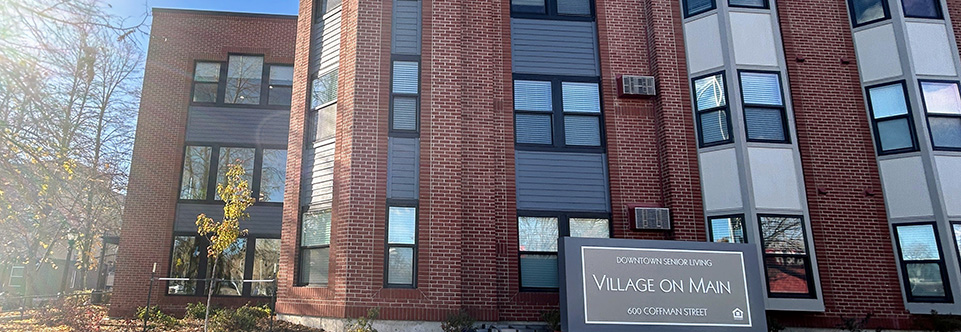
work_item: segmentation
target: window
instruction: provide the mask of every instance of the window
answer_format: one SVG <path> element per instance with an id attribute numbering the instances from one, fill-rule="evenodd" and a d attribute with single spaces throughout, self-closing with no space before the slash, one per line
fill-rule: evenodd
<path id="1" fill-rule="evenodd" d="M 784 99 L 782 93 L 779 73 L 753 72 L 742 71 L 740 75 L 741 92 L 744 105 L 745 127 L 748 141 L 783 143 L 789 143 L 789 138 Z"/>
<path id="2" fill-rule="evenodd" d="M 415 61 L 393 61 L 393 70 L 390 121 L 390 130 L 396 132 L 403 132 L 416 133 L 418 129 L 419 77 L 419 63 Z"/>
<path id="3" fill-rule="evenodd" d="M 582 237 L 589 238 L 609 238 L 611 234 L 611 227 L 608 217 L 584 215 L 564 215 L 554 216 L 518 216 L 518 235 L 521 289 L 555 291 L 559 287 L 558 264 L 558 240 L 560 236 Z"/>
<path id="4" fill-rule="evenodd" d="M 216 271 L 212 271 L 214 264 L 210 264 L 210 260 L 208 258 L 207 271 L 207 275 L 212 275 L 216 279 L 220 279 L 213 288 L 213 295 L 232 296 L 241 296 L 243 293 L 244 284 L 243 282 L 246 262 L 247 250 L 247 238 L 240 238 L 230 246 L 225 249 L 220 257 L 216 262 Z M 207 290 L 206 288 L 203 290 L 206 295 Z"/>
<path id="5" fill-rule="evenodd" d="M 592 19 L 593 13 L 593 2 L 590 0 L 511 0 L 511 14 L 515 17 L 531 17 L 572 20 L 588 20 Z"/>
<path id="6" fill-rule="evenodd" d="M 855 27 L 883 20 L 890 18 L 890 16 L 886 0 L 848 0 L 848 3 L 852 20 Z"/>
<path id="7" fill-rule="evenodd" d="M 729 0 L 729 5 L 733 7 L 739 7 L 760 8 L 768 8 L 769 4 L 768 5 L 768 0 Z"/>
<path id="8" fill-rule="evenodd" d="M 264 60 L 263 56 L 241 55 L 229 55 L 225 95 L 225 103 L 232 104 L 251 104 L 256 105 L 260 104 L 260 98 L 263 74 Z"/>
<path id="9" fill-rule="evenodd" d="M 24 285 L 24 266 L 12 266 L 10 272 L 9 281 L 8 285 L 12 288 L 17 289 L 21 292 Z"/>
<path id="10" fill-rule="evenodd" d="M 310 112 L 308 121 L 307 136 L 307 142 L 314 142 L 323 141 L 334 137 L 336 133 L 336 115 L 337 109 L 336 104 L 330 104 L 326 106 Z"/>
<path id="11" fill-rule="evenodd" d="M 390 206 L 388 211 L 387 234 L 387 261 L 386 282 L 387 286 L 402 287 L 415 287 L 416 263 L 416 246 L 417 208 L 408 206 Z"/>
<path id="12" fill-rule="evenodd" d="M 198 271 L 200 271 L 201 249 L 196 236 L 175 236 L 172 251 L 169 277 L 174 278 L 198 278 Z M 197 281 L 168 281 L 168 294 L 175 295 L 192 295 L 196 293 L 197 289 Z"/>
<path id="13" fill-rule="evenodd" d="M 184 167 L 183 171 L 180 198 L 186 200 L 205 200 L 207 197 L 207 188 L 209 179 L 209 175 L 211 152 L 211 148 L 202 146 L 187 146 L 185 150 Z"/>
<path id="14" fill-rule="evenodd" d="M 292 97 L 293 73 L 293 66 L 275 65 L 271 65 L 269 68 L 268 95 L 268 105 L 290 106 Z"/>
<path id="15" fill-rule="evenodd" d="M 944 150 L 961 150 L 961 94 L 959 94 L 959 86 L 957 82 L 926 81 L 920 81 L 923 99 L 923 103 L 927 116 L 932 143 L 935 149 Z"/>
<path id="16" fill-rule="evenodd" d="M 341 6 L 342 0 L 315 0 L 314 4 L 315 18 L 315 22 L 320 22 L 325 14 L 333 11 Z"/>
<path id="17" fill-rule="evenodd" d="M 267 280 L 276 279 L 279 268 L 280 246 L 280 239 L 275 239 L 260 238 L 253 240 L 255 241 L 251 280 Z M 260 282 L 258 283 L 251 283 L 251 296 L 273 296 L 276 291 L 276 283 L 266 283 Z"/>
<path id="18" fill-rule="evenodd" d="M 946 281 L 946 271 L 936 230 L 934 224 L 925 223 L 923 224 L 908 224 L 895 226 L 895 233 L 899 254 L 902 273 L 909 302 L 951 302 L 951 294 Z"/>
<path id="19" fill-rule="evenodd" d="M 338 89 L 338 71 L 334 70 L 317 77 L 312 81 L 311 88 L 311 107 L 313 110 L 326 105 L 329 103 L 336 102 Z"/>
<path id="20" fill-rule="evenodd" d="M 959 258 L 961 258 L 961 223 L 952 223 L 953 234 L 954 236 L 956 247 L 957 252 L 958 250 Z"/>
<path id="21" fill-rule="evenodd" d="M 226 184 L 226 174 L 231 166 L 235 164 L 242 165 L 245 170 L 246 179 L 248 183 L 248 187 L 252 190 L 254 185 L 253 180 L 255 153 L 256 149 L 252 148 L 221 147 L 219 151 L 219 156 L 217 178 L 217 184 Z M 219 194 L 215 193 L 215 199 L 220 200 Z"/>
<path id="22" fill-rule="evenodd" d="M 807 251 L 806 238 L 802 218 L 798 216 L 769 216 L 759 216 L 763 254 L 768 287 L 768 291 L 771 297 L 793 297 L 810 298 L 814 296 L 813 277 L 811 273 L 810 258 Z"/>
<path id="23" fill-rule="evenodd" d="M 201 103 L 216 103 L 218 100 L 218 94 L 221 70 L 221 64 L 218 62 L 197 62 L 195 65 L 192 102 Z"/>
<path id="24" fill-rule="evenodd" d="M 923 18 L 938 19 L 942 19 L 942 13 L 939 0 L 902 0 L 905 17 Z"/>
<path id="25" fill-rule="evenodd" d="M 714 0 L 684 0 L 684 7 L 685 17 L 689 17 L 705 12 L 715 9 L 716 5 Z"/>
<path id="26" fill-rule="evenodd" d="M 867 88 L 868 97 L 878 154 L 886 154 L 915 151 L 916 147 L 914 132 L 906 95 L 906 90 L 903 82 L 899 82 Z"/>
<path id="27" fill-rule="evenodd" d="M 330 253 L 331 210 L 326 210 L 303 213 L 302 217 L 300 245 L 300 257 L 299 284 L 304 285 L 318 285 L 325 286 L 328 282 L 328 277 Z"/>
<path id="28" fill-rule="evenodd" d="M 287 154 L 286 150 L 272 149 L 263 149 L 263 156 L 260 187 L 259 190 L 259 200 L 265 202 L 283 202 L 286 174 L 286 168 Z"/>
<path id="29" fill-rule="evenodd" d="M 697 118 L 699 137 L 701 147 L 705 147 L 733 142 L 730 127 L 730 115 L 727 107 L 724 74 L 722 72 L 694 79 L 695 107 Z"/>
<path id="30" fill-rule="evenodd" d="M 709 229 L 712 242 L 733 243 L 747 243 L 746 239 L 744 235 L 744 220 L 743 215 L 738 215 L 734 216 L 725 216 L 713 217 L 709 219 Z"/>
<path id="31" fill-rule="evenodd" d="M 597 82 L 576 82 L 558 78 L 548 80 L 533 80 L 519 79 L 514 81 L 515 139 L 516 144 L 548 146 L 559 148 L 598 148 L 603 145 L 601 112 L 599 86 Z"/>

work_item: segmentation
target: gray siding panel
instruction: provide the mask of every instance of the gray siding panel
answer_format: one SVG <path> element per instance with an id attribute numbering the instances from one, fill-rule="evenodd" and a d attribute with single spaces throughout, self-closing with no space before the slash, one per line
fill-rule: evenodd
<path id="1" fill-rule="evenodd" d="M 518 19 L 511 19 L 512 64 L 514 73 L 584 76 L 600 76 L 595 26 L 593 22 L 585 22 L 550 20 Z"/>
<path id="2" fill-rule="evenodd" d="M 239 144 L 286 145 L 289 125 L 289 111 L 273 109 L 254 109 L 226 107 L 191 106 L 189 110 L 186 132 L 186 140 L 192 142 Z"/>
<path id="3" fill-rule="evenodd" d="M 283 207 L 278 205 L 265 206 L 259 205 L 254 205 L 247 209 L 250 218 L 240 222 L 241 229 L 248 229 L 249 234 L 256 235 L 269 235 L 279 237 L 281 233 L 282 217 Z M 196 233 L 197 229 L 195 222 L 198 214 L 203 213 L 215 220 L 221 220 L 223 217 L 223 204 L 202 204 L 178 203 L 177 208 L 175 224 L 175 232 L 185 232 Z"/>
<path id="4" fill-rule="evenodd" d="M 333 194 L 333 174 L 335 145 L 333 140 L 328 140 L 310 147 L 304 152 L 302 183 L 302 206 L 315 206 L 328 207 L 331 205 Z"/>
<path id="5" fill-rule="evenodd" d="M 421 51 L 421 1 L 405 1 L 393 0 L 392 25 L 392 54 L 420 55 Z"/>
<path id="6" fill-rule="evenodd" d="M 388 175 L 387 194 L 388 198 L 418 199 L 419 188 L 419 140 L 415 138 L 404 138 L 390 137 L 388 143 Z"/>
<path id="7" fill-rule="evenodd" d="M 520 151 L 515 151 L 517 203 L 519 210 L 600 212 L 610 212 L 609 183 L 605 154 Z"/>

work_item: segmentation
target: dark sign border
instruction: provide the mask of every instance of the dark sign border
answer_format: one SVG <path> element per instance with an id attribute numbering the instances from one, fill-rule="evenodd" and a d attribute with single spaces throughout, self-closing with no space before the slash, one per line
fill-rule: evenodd
<path id="1" fill-rule="evenodd" d="M 742 332 L 768 332 L 765 314 L 764 295 L 762 286 L 763 280 L 760 275 L 758 254 L 755 246 L 750 244 L 720 243 L 680 241 L 669 241 L 579 238 L 563 237 L 560 241 L 559 261 L 560 281 L 560 299 L 562 323 L 562 330 L 566 332 L 584 332 L 588 331 L 605 332 L 621 332 L 636 331 L 640 328 L 648 328 L 661 332 L 688 332 L 692 331 L 715 332 L 737 331 Z M 674 250 L 736 252 L 743 254 L 745 278 L 747 278 L 748 296 L 752 326 L 732 327 L 705 326 L 651 325 L 585 324 L 583 282 L 582 249 L 584 247 L 609 247 L 629 249 L 663 249 Z"/>

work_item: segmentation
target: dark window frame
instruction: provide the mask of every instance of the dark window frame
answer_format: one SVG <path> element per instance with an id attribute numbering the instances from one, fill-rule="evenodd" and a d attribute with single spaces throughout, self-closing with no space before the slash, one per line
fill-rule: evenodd
<path id="1" fill-rule="evenodd" d="M 208 143 L 189 141 L 184 144 L 180 166 L 181 170 L 178 182 L 178 203 L 195 204 L 223 204 L 224 201 L 216 199 L 217 174 L 220 166 L 219 164 L 220 148 L 251 148 L 255 149 L 253 170 L 251 181 L 249 185 L 252 197 L 256 199 L 254 205 L 261 206 L 282 206 L 284 201 L 278 201 L 264 202 L 259 200 L 263 161 L 263 150 L 283 150 L 287 151 L 287 145 L 232 144 Z M 195 199 L 183 199 L 179 198 L 182 190 L 183 182 L 184 164 L 186 157 L 187 149 L 192 146 L 197 147 L 207 147 L 211 148 L 210 158 L 208 166 L 208 178 L 206 187 L 206 198 L 201 200 Z"/>
<path id="2" fill-rule="evenodd" d="M 513 107 L 513 132 L 515 149 L 527 151 L 575 152 L 594 153 L 605 153 L 607 149 L 607 139 L 605 127 L 605 115 L 603 99 L 603 85 L 598 77 L 525 74 L 518 74 L 514 73 L 511 83 L 512 96 L 511 105 L 516 99 L 516 91 L 513 87 L 514 81 L 538 81 L 551 83 L 551 102 L 552 108 L 551 112 L 543 111 L 535 111 L 519 110 Z M 598 83 L 598 104 L 600 112 L 596 113 L 590 112 L 566 112 L 563 108 L 563 83 Z M 552 144 L 518 143 L 516 135 L 517 131 L 517 114 L 540 115 L 551 115 L 551 130 Z M 598 127 L 600 144 L 597 146 L 567 145 L 564 119 L 565 115 L 578 116 L 590 116 L 598 118 Z"/>
<path id="3" fill-rule="evenodd" d="M 730 95 L 726 72 L 725 70 L 719 71 L 691 78 L 690 83 L 693 109 L 695 113 L 695 119 L 697 134 L 697 139 L 699 148 L 704 148 L 734 143 L 734 131 L 732 125 L 732 117 L 730 103 Z M 725 101 L 725 105 L 717 107 L 710 108 L 703 110 L 699 110 L 697 103 L 697 97 L 696 82 L 701 79 L 711 77 L 721 75 L 721 79 L 725 86 L 724 92 Z M 706 113 L 718 112 L 716 111 L 724 111 L 726 120 L 728 134 L 729 138 L 725 140 L 710 142 L 704 142 L 703 127 L 701 120 L 701 116 Z"/>
<path id="4" fill-rule="evenodd" d="M 773 143 L 780 144 L 792 144 L 790 125 L 790 120 L 788 119 L 786 90 L 784 87 L 783 79 L 780 71 L 762 70 L 746 70 L 742 69 L 737 71 L 738 84 L 742 105 L 742 109 L 744 124 L 745 137 L 748 142 Z M 754 104 L 748 104 L 745 100 L 742 73 L 773 74 L 777 76 L 779 90 L 781 97 L 781 105 Z M 779 110 L 781 117 L 781 123 L 784 140 L 758 139 L 752 139 L 749 129 L 747 113 L 747 108 Z"/>
<path id="5" fill-rule="evenodd" d="M 745 214 L 736 214 L 716 215 L 710 216 L 706 218 L 706 222 L 708 229 L 708 242 L 715 243 L 724 243 L 722 242 L 713 242 L 714 230 L 712 220 L 714 219 L 737 218 L 741 218 L 742 228 L 742 234 L 744 242 L 742 243 L 751 243 L 749 240 L 748 226 L 748 222 L 746 220 Z"/>
<path id="6" fill-rule="evenodd" d="M 950 147 L 938 146 L 935 142 L 930 120 L 932 118 L 940 118 L 957 119 L 961 120 L 961 114 L 957 115 L 941 114 L 930 114 L 924 96 L 923 83 L 943 83 L 954 84 L 959 87 L 959 92 L 961 92 L 961 82 L 953 80 L 943 80 L 923 79 L 919 79 L 918 82 L 919 91 L 921 95 L 921 102 L 924 113 L 929 138 L 933 150 L 942 151 L 961 151 L 961 147 Z"/>
<path id="7" fill-rule="evenodd" d="M 393 137 L 416 138 L 420 138 L 421 118 L 421 99 L 423 72 L 421 56 L 417 55 L 392 55 L 390 63 L 390 75 L 389 82 L 390 86 L 389 107 L 389 120 L 388 122 L 389 136 Z M 393 91 L 394 75 L 394 62 L 416 62 L 418 71 L 417 76 L 417 93 L 401 93 Z M 399 129 L 394 129 L 394 101 L 395 97 L 411 98 L 415 99 L 415 129 L 411 130 Z"/>
<path id="8" fill-rule="evenodd" d="M 732 0 L 728 0 L 728 6 L 730 7 L 739 8 L 743 8 L 764 9 L 770 9 L 770 1 L 768 0 L 762 0 L 764 5 L 758 6 L 736 4 L 731 3 Z"/>
<path id="9" fill-rule="evenodd" d="M 191 105 L 219 105 L 223 103 L 225 92 L 225 85 L 227 61 L 199 60 L 194 60 L 193 65 L 191 79 L 191 84 L 190 97 L 189 101 Z M 220 65 L 218 78 L 218 82 L 199 82 L 195 80 L 197 67 L 201 63 L 215 63 Z M 217 84 L 217 92 L 214 102 L 195 102 L 194 99 L 197 84 Z"/>
<path id="10" fill-rule="evenodd" d="M 536 19 L 544 19 L 570 21 L 585 21 L 592 22 L 595 20 L 596 14 L 595 0 L 586 0 L 589 1 L 590 14 L 585 15 L 565 14 L 559 13 L 557 7 L 558 0 L 544 0 L 545 7 L 545 11 L 541 13 L 519 11 L 515 10 L 514 5 L 510 2 L 510 17 L 513 18 Z"/>
<path id="11" fill-rule="evenodd" d="M 953 303 L 953 295 L 951 288 L 945 261 L 944 251 L 941 244 L 941 240 L 936 222 L 926 221 L 921 222 L 914 222 L 893 224 L 891 225 L 894 236 L 896 258 L 898 263 L 899 271 L 904 289 L 904 294 L 908 302 L 927 303 Z M 936 260 L 915 260 L 905 261 L 902 256 L 902 250 L 900 240 L 900 235 L 898 231 L 898 227 L 905 226 L 917 226 L 919 225 L 930 225 L 932 229 L 939 254 L 940 259 Z M 931 264 L 933 263 L 938 264 L 941 276 L 941 282 L 945 293 L 945 297 L 935 297 L 913 296 L 910 291 L 911 285 L 908 277 L 907 264 Z"/>
<path id="12" fill-rule="evenodd" d="M 689 12 L 688 7 L 689 9 L 688 2 L 690 0 L 682 0 L 682 9 L 685 19 L 715 10 L 718 8 L 716 0 L 711 0 L 711 7 L 694 12 Z"/>
<path id="13" fill-rule="evenodd" d="M 519 219 L 523 217 L 548 218 L 557 218 L 558 240 L 562 237 L 570 237 L 570 218 L 585 218 L 608 219 L 608 237 L 613 239 L 613 222 L 611 217 L 611 213 L 601 212 L 551 212 L 528 210 L 518 210 L 514 225 L 515 234 L 520 234 Z M 514 250 L 517 250 L 517 279 L 520 292 L 541 293 L 554 293 L 559 292 L 559 288 L 535 287 L 524 287 L 522 281 L 523 280 L 520 256 L 527 254 L 534 255 L 551 255 L 559 257 L 559 246 L 557 251 L 521 251 L 519 247 L 519 243 L 514 243 Z"/>
<path id="14" fill-rule="evenodd" d="M 905 80 L 897 80 L 868 86 L 864 88 L 866 100 L 868 108 L 873 135 L 875 139 L 875 148 L 879 156 L 914 152 L 919 151 L 919 146 L 917 134 L 915 127 L 907 85 Z M 875 115 L 873 103 L 871 101 L 871 90 L 876 88 L 888 86 L 897 84 L 900 84 L 902 88 L 907 114 L 891 116 L 879 119 Z M 901 119 L 899 118 L 903 118 L 907 120 L 912 142 L 912 147 L 889 150 L 886 151 L 882 149 L 880 132 L 878 130 L 878 122 Z"/>
<path id="15" fill-rule="evenodd" d="M 912 16 L 907 14 L 907 9 L 905 8 L 905 4 L 904 0 L 900 0 L 902 8 L 902 13 L 903 11 L 905 17 L 908 18 L 929 19 L 936 20 L 944 20 L 944 11 L 941 5 L 941 0 L 931 0 L 935 6 L 935 9 L 937 13 L 934 17 L 922 16 Z"/>
<path id="16" fill-rule="evenodd" d="M 806 218 L 802 215 L 780 214 L 757 214 L 757 223 L 759 228 L 761 256 L 762 263 L 764 268 L 765 286 L 768 298 L 788 298 L 811 299 L 817 299 L 817 288 L 813 274 L 812 257 L 810 250 L 809 237 L 807 231 Z M 795 218 L 800 219 L 801 232 L 803 237 L 804 246 L 804 254 L 769 254 L 765 252 L 765 241 L 763 235 L 763 217 L 784 218 Z M 805 265 L 805 273 L 808 289 L 808 294 L 782 293 L 776 293 L 771 291 L 770 286 L 770 277 L 768 272 L 767 257 L 778 258 L 790 258 L 801 259 Z"/>
<path id="17" fill-rule="evenodd" d="M 383 288 L 410 289 L 417 289 L 418 285 L 419 243 L 420 230 L 419 228 L 421 211 L 418 199 L 388 199 L 385 210 L 384 241 Z M 390 207 L 411 208 L 415 208 L 414 223 L 414 244 L 391 244 L 389 240 L 390 232 Z M 410 284 L 394 284 L 389 282 L 390 260 L 389 261 L 390 249 L 395 247 L 398 248 L 408 248 L 412 249 L 412 278 Z"/>
<path id="18" fill-rule="evenodd" d="M 295 274 L 294 287 L 328 288 L 330 281 L 330 264 L 332 260 L 328 259 L 328 282 L 323 284 L 319 283 L 305 283 L 303 280 L 304 272 L 303 265 L 304 251 L 316 249 L 328 249 L 328 255 L 330 255 L 330 250 L 331 244 L 334 240 L 332 234 L 329 234 L 331 237 L 330 241 L 325 245 L 303 246 L 303 224 L 304 216 L 311 213 L 322 213 L 327 210 L 330 215 L 330 228 L 332 233 L 333 227 L 333 211 L 332 207 L 315 209 L 305 206 L 299 211 L 298 218 L 297 251 L 297 258 L 295 268 Z"/>
<path id="19" fill-rule="evenodd" d="M 253 108 L 266 109 L 289 110 L 291 105 L 275 105 L 269 104 L 269 68 L 272 66 L 293 66 L 293 64 L 281 63 L 267 63 L 265 54 L 243 53 L 228 53 L 227 60 L 194 60 L 191 72 L 191 87 L 189 101 L 189 105 L 194 106 L 213 106 L 227 108 Z M 230 56 L 256 56 L 265 58 L 262 69 L 260 99 L 258 104 L 238 104 L 225 102 L 226 90 L 227 71 Z M 219 77 L 216 102 L 194 102 L 195 87 L 198 82 L 194 81 L 194 75 L 198 63 L 220 63 L 220 73 Z M 202 84 L 211 84 L 214 82 L 199 82 Z"/>
<path id="20" fill-rule="evenodd" d="M 275 90 L 271 89 L 275 87 L 287 88 L 291 88 L 291 95 L 293 99 L 292 89 L 293 87 L 293 76 L 291 81 L 291 85 L 270 84 L 270 73 L 273 67 L 289 67 L 293 69 L 293 65 L 280 64 L 274 63 L 269 64 L 265 63 L 266 70 L 265 81 L 267 87 L 263 90 L 267 91 L 266 105 L 271 106 L 279 106 L 292 107 L 292 99 L 288 105 L 275 104 L 271 104 L 270 101 L 271 93 Z"/>
<path id="21" fill-rule="evenodd" d="M 891 12 L 887 2 L 887 0 L 878 0 L 881 4 L 884 13 L 883 17 L 860 23 L 857 22 L 857 18 L 855 6 L 853 2 L 857 0 L 847 0 L 848 12 L 849 12 L 852 28 L 855 28 L 879 22 L 891 19 Z"/>
<path id="22" fill-rule="evenodd" d="M 210 261 L 204 250 L 209 244 L 205 237 L 200 236 L 195 232 L 174 231 L 171 237 L 171 241 L 169 246 L 168 263 L 173 259 L 174 254 L 173 249 L 177 237 L 194 237 L 196 246 L 199 248 L 201 253 L 198 261 L 197 274 L 193 279 L 206 279 Z M 256 234 L 248 234 L 243 236 L 239 236 L 238 239 L 245 239 L 245 255 L 243 279 L 248 281 L 252 278 L 256 244 L 258 238 L 269 239 L 280 239 L 280 235 Z M 170 294 L 169 289 L 170 280 L 164 283 L 165 288 L 164 293 L 167 296 L 182 297 L 188 297 L 207 296 L 208 285 L 206 281 L 202 280 L 195 281 L 195 290 L 193 294 Z M 252 295 L 252 283 L 244 282 L 240 295 L 221 295 L 217 294 L 211 295 L 216 298 L 269 298 L 272 296 L 256 296 Z M 170 274 L 171 266 L 168 266 L 167 276 Z"/>

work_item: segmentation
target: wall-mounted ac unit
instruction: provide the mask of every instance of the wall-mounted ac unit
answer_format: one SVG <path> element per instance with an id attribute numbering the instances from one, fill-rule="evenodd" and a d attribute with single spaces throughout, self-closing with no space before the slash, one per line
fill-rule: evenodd
<path id="1" fill-rule="evenodd" d="M 634 208 L 634 230 L 657 230 L 668 231 L 672 229 L 670 217 L 670 212 L 668 208 L 635 207 Z"/>
<path id="2" fill-rule="evenodd" d="M 617 77 L 618 93 L 618 97 L 637 98 L 656 96 L 655 78 L 652 76 L 644 76 L 622 75 Z"/>

